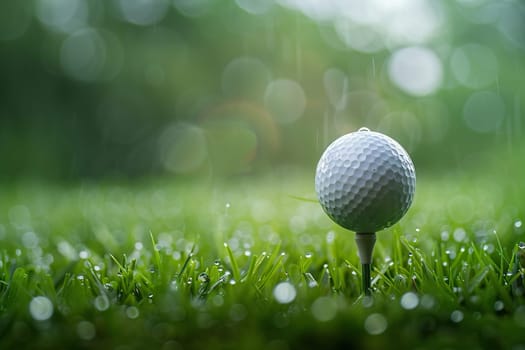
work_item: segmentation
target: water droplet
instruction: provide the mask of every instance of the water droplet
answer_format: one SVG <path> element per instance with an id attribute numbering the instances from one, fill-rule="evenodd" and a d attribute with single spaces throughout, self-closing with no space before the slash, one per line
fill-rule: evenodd
<path id="1" fill-rule="evenodd" d="M 314 277 L 310 274 L 312 273 L 305 273 L 305 278 L 307 282 L 307 284 L 309 288 L 313 288 L 318 287 L 318 284 Z"/>
<path id="2" fill-rule="evenodd" d="M 444 241 L 448 241 L 450 236 L 449 232 L 448 231 L 445 231 L 441 232 L 441 240 Z"/>
<path id="3" fill-rule="evenodd" d="M 305 252 L 305 258 L 309 259 L 312 258 L 313 254 L 311 252 L 307 252 L 306 254 Z"/>
<path id="4" fill-rule="evenodd" d="M 419 303 L 419 299 L 418 295 L 412 292 L 406 292 L 401 298 L 400 303 L 403 308 L 407 310 L 411 310 L 416 308 L 417 307 Z"/>
<path id="5" fill-rule="evenodd" d="M 282 304 L 287 304 L 292 302 L 295 298 L 297 293 L 295 288 L 291 283 L 287 282 L 282 282 L 278 284 L 277 284 L 273 291 L 274 299 L 275 297 L 276 301 Z"/>
<path id="6" fill-rule="evenodd" d="M 357 131 L 362 132 L 367 132 L 371 130 L 366 127 L 362 127 Z"/>
<path id="7" fill-rule="evenodd" d="M 29 310 L 31 315 L 35 320 L 40 321 L 44 321 L 49 319 L 53 314 L 54 309 L 51 300 L 44 296 L 37 296 L 32 299 L 29 305 Z"/>
<path id="8" fill-rule="evenodd" d="M 94 304 L 95 308 L 99 311 L 103 311 L 107 310 L 110 306 L 110 302 L 107 296 L 105 295 L 98 295 L 94 300 Z"/>
<path id="9" fill-rule="evenodd" d="M 131 319 L 136 319 L 139 317 L 140 313 L 139 309 L 137 307 L 133 306 L 129 306 L 126 310 L 126 316 Z"/>
<path id="10" fill-rule="evenodd" d="M 204 283 L 208 283 L 210 280 L 210 278 L 207 273 L 203 272 L 204 273 L 199 274 L 198 279 L 200 282 Z"/>
<path id="11" fill-rule="evenodd" d="M 89 253 L 87 251 L 83 250 L 79 252 L 79 255 L 80 259 L 87 259 L 89 257 Z"/>
<path id="12" fill-rule="evenodd" d="M 487 244 L 483 245 L 483 250 L 488 253 L 491 254 L 493 253 L 495 248 L 493 244 Z"/>
<path id="13" fill-rule="evenodd" d="M 367 332 L 372 335 L 377 335 L 381 334 L 387 330 L 388 324 L 386 318 L 381 314 L 377 313 L 373 313 L 366 318 L 364 323 L 364 327 Z"/>
<path id="14" fill-rule="evenodd" d="M 517 229 L 522 227 L 522 221 L 520 220 L 518 220 L 514 222 L 514 227 Z"/>
<path id="15" fill-rule="evenodd" d="M 252 254 L 250 250 L 245 250 L 244 255 L 248 257 L 252 255 L 250 254 Z"/>
<path id="16" fill-rule="evenodd" d="M 225 209 L 226 207 L 227 209 L 231 207 L 231 204 L 230 203 L 226 203 L 225 205 Z"/>

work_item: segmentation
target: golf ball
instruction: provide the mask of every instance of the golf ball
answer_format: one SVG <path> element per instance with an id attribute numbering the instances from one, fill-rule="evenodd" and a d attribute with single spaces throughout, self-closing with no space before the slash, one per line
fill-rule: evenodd
<path id="1" fill-rule="evenodd" d="M 332 220 L 343 227 L 359 233 L 375 232 L 390 226 L 397 222 L 407 211 L 413 199 L 416 179 L 414 165 L 406 151 L 393 139 L 383 134 L 371 131 L 366 128 L 362 128 L 358 131 L 347 134 L 337 139 L 329 145 L 321 157 L 317 167 L 315 179 L 315 189 L 321 205 L 323 209 Z"/>

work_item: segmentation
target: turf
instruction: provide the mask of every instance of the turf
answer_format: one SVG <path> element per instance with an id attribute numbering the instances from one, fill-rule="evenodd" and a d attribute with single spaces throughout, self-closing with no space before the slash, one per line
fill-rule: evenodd
<path id="1" fill-rule="evenodd" d="M 228 181 L 154 181 L 60 185 L 36 182 L 22 182 L 1 187 L 0 214 L 0 349 L 137 349 L 147 347 L 163 349 L 231 349 L 354 348 L 367 349 L 400 348 L 442 349 L 525 348 L 525 307 L 523 289 L 525 249 L 520 246 L 525 230 L 522 223 L 525 207 L 520 201 L 525 190 L 512 184 L 495 182 L 489 175 L 475 180 L 460 175 L 443 178 L 429 176 L 418 179 L 415 202 L 405 218 L 391 228 L 379 233 L 374 255 L 373 297 L 361 297 L 361 277 L 353 234 L 332 224 L 315 201 L 310 177 L 289 171 L 267 177 L 239 178 Z"/>

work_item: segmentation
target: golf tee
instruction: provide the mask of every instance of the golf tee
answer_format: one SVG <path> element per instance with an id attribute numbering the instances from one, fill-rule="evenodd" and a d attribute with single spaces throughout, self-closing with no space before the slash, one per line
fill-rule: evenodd
<path id="1" fill-rule="evenodd" d="M 373 232 L 371 233 L 356 233 L 356 243 L 358 248 L 358 252 L 360 260 L 362 267 L 362 275 L 363 291 L 365 295 L 370 295 L 371 283 L 371 270 L 372 256 L 374 245 L 376 240 L 376 236 Z"/>

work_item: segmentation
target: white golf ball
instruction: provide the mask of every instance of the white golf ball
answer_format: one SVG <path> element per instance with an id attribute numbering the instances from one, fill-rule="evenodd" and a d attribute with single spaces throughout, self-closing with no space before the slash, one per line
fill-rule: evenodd
<path id="1" fill-rule="evenodd" d="M 406 151 L 395 140 L 385 135 L 362 127 L 359 131 L 347 134 L 339 138 L 329 145 L 323 154 L 317 166 L 315 181 L 315 187 L 321 206 L 330 218 L 343 227 L 359 233 L 372 233 L 390 226 L 397 222 L 406 213 L 412 202 L 414 194 L 416 178 L 414 165 Z"/>

